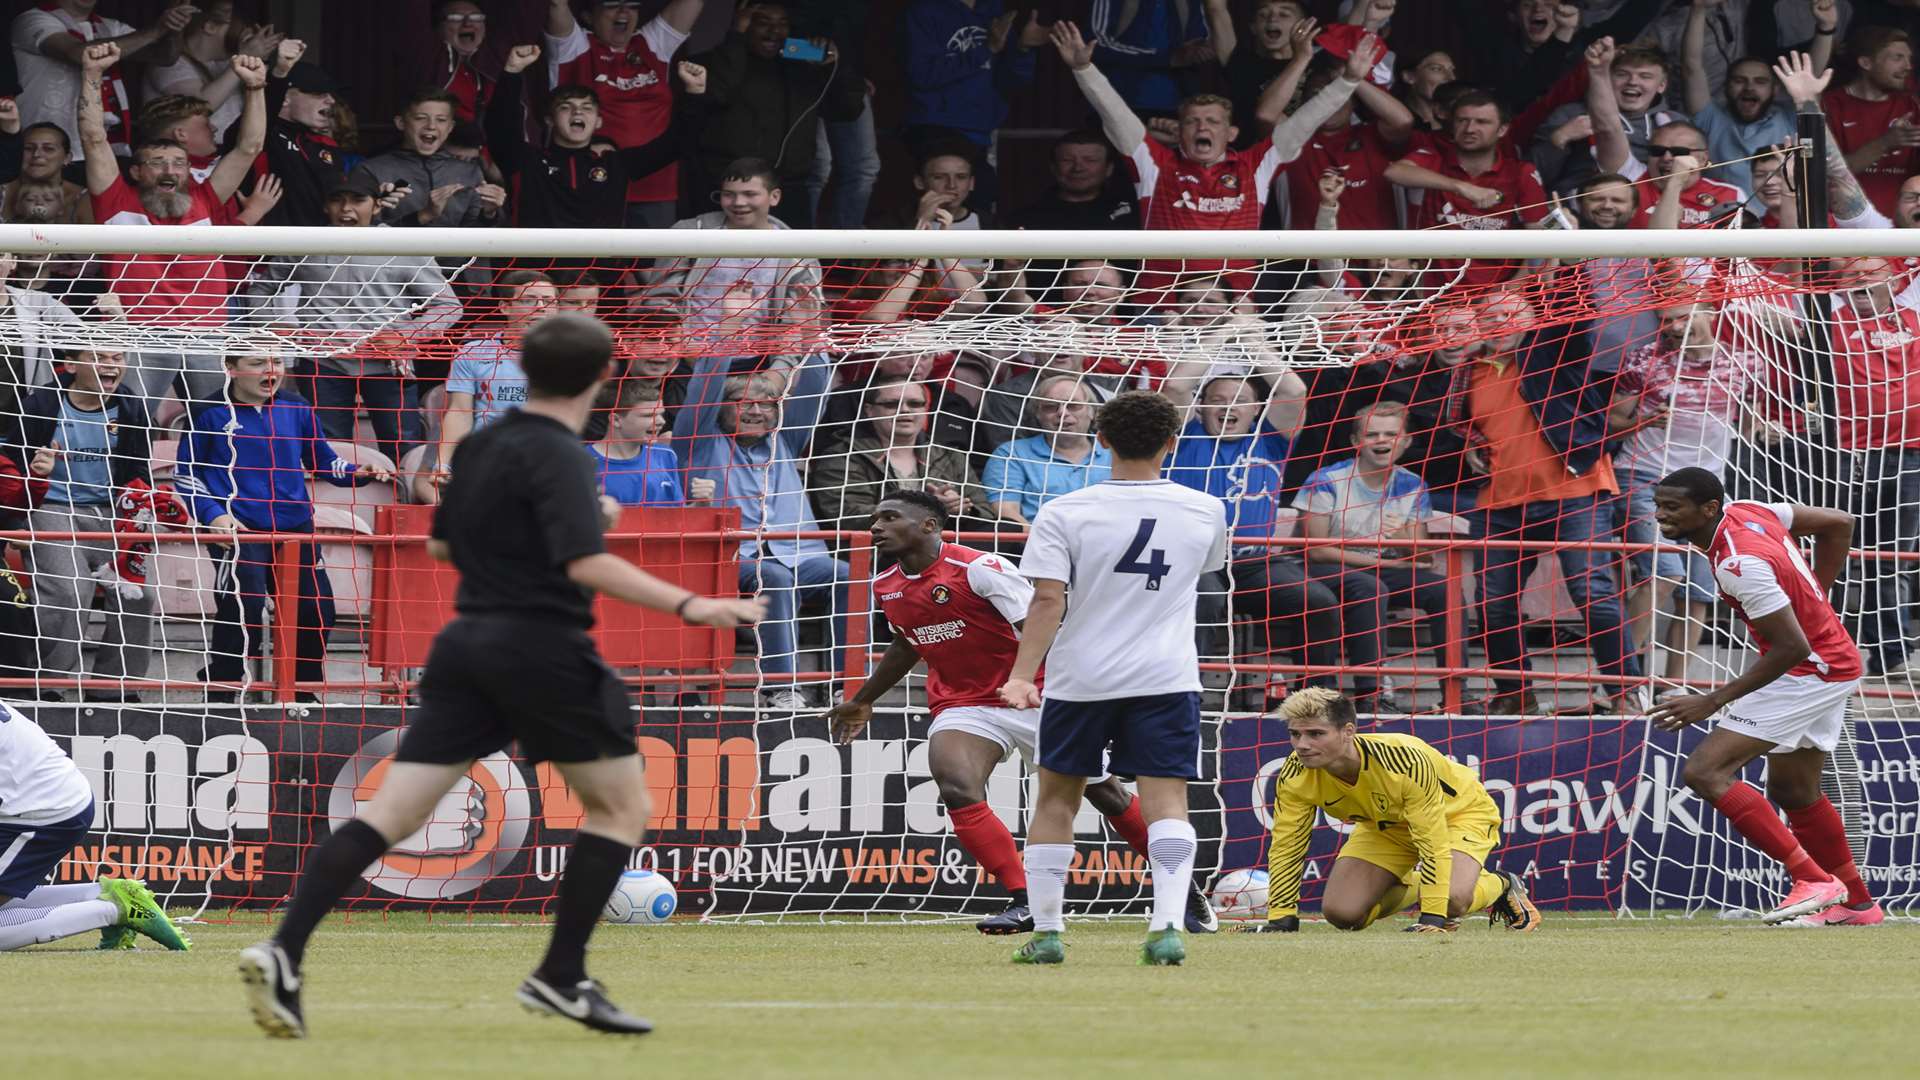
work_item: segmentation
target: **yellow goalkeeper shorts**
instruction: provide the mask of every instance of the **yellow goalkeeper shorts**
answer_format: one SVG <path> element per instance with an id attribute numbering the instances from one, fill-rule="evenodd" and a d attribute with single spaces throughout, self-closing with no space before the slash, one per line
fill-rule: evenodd
<path id="1" fill-rule="evenodd" d="M 1419 860 L 1410 835 L 1403 825 L 1387 832 L 1368 822 L 1359 822 L 1337 854 L 1339 858 L 1355 858 L 1380 867 L 1401 880 L 1408 880 Z M 1450 849 L 1471 856 L 1484 868 L 1491 853 L 1501 840 L 1500 819 L 1494 815 L 1473 814 L 1449 819 Z"/>

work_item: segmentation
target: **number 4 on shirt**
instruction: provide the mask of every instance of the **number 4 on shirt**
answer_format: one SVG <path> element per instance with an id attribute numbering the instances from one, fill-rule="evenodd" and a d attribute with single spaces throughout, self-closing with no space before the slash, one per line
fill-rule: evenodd
<path id="1" fill-rule="evenodd" d="M 1166 560 L 1164 549 L 1147 550 L 1158 519 L 1141 519 L 1132 542 L 1115 567 L 1115 572 L 1145 575 L 1147 591 L 1159 591 L 1163 578 L 1173 569 Z M 1140 561 L 1143 554 L 1147 556 L 1147 562 Z"/>

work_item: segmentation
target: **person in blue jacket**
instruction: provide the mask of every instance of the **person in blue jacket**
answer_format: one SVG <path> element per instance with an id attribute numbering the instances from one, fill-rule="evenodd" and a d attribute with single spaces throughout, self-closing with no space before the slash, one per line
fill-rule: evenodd
<path id="1" fill-rule="evenodd" d="M 991 209 L 997 196 L 997 180 L 984 152 L 1008 114 L 1008 95 L 1034 81 L 1037 48 L 1048 43 L 1047 31 L 1032 10 L 1022 19 L 1018 10 L 1004 10 L 1003 0 L 913 0 L 901 21 L 901 52 L 909 93 L 903 135 L 915 160 L 926 160 L 932 149 L 959 136 L 981 150 L 971 204 L 977 209 Z"/>
<path id="2" fill-rule="evenodd" d="M 312 533 L 315 515 L 306 480 L 310 473 L 341 487 L 393 480 L 391 469 L 362 467 L 340 458 L 320 431 L 312 405 L 295 395 L 279 396 L 286 377 L 283 359 L 272 355 L 244 355 L 225 358 L 230 400 L 199 412 L 179 446 L 174 487 L 200 525 L 234 536 L 251 532 Z M 217 601 L 203 681 L 230 683 L 243 682 L 247 662 L 262 655 L 265 602 L 275 594 L 273 544 L 239 542 L 215 548 Z M 314 543 L 298 544 L 297 680 L 323 682 L 326 640 L 335 618 L 332 591 Z M 209 700 L 234 700 L 233 691 L 209 691 Z"/>

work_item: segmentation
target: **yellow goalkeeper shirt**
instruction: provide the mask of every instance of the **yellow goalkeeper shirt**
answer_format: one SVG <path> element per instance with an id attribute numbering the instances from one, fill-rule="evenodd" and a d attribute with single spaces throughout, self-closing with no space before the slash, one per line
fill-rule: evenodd
<path id="1" fill-rule="evenodd" d="M 1300 890 L 1316 809 L 1324 808 L 1328 817 L 1375 829 L 1416 852 L 1420 866 L 1419 898 L 1422 914 L 1447 915 L 1454 826 L 1449 822 L 1498 820 L 1499 810 L 1473 770 L 1450 759 L 1419 738 L 1402 734 L 1364 734 L 1354 737 L 1361 765 L 1355 783 L 1348 785 L 1325 770 L 1305 767 L 1293 754 L 1283 764 L 1276 778 L 1273 824 L 1268 860 L 1270 884 L 1268 919 L 1297 915 Z"/>

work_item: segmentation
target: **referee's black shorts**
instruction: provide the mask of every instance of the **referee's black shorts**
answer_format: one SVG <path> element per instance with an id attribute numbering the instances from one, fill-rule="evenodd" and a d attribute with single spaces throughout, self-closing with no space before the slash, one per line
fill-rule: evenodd
<path id="1" fill-rule="evenodd" d="M 630 699 L 621 681 L 600 657 L 589 634 L 574 627 L 507 616 L 460 616 L 447 625 L 434 640 L 419 689 L 420 707 L 403 734 L 395 759 L 402 762 L 453 764 L 484 757 L 517 741 L 527 761 L 583 762 L 637 753 Z"/>

